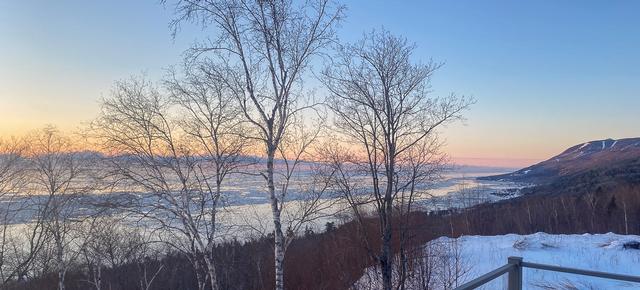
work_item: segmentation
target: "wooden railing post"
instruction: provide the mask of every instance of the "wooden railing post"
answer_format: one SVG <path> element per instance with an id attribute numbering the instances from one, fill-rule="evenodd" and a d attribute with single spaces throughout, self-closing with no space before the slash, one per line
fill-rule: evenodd
<path id="1" fill-rule="evenodd" d="M 512 266 L 508 274 L 508 290 L 522 290 L 522 263 L 523 259 L 520 257 L 508 257 L 508 264 Z"/>

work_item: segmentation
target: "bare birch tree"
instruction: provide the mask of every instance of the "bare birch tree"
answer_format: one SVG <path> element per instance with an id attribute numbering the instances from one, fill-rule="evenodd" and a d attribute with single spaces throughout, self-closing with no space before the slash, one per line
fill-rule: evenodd
<path id="1" fill-rule="evenodd" d="M 393 260 L 392 241 L 398 201 L 404 202 L 403 208 L 409 205 L 416 190 L 428 184 L 433 176 L 438 154 L 433 150 L 436 143 L 431 142 L 437 134 L 437 129 L 446 124 L 461 118 L 461 113 L 472 103 L 469 99 L 452 95 L 442 98 L 434 98 L 429 95 L 429 81 L 434 71 L 440 67 L 438 63 L 414 64 L 411 59 L 415 46 L 408 44 L 404 38 L 397 37 L 386 31 L 373 32 L 356 44 L 342 46 L 339 51 L 339 57 L 327 67 L 323 74 L 323 81 L 332 94 L 328 105 L 336 116 L 335 124 L 338 132 L 348 141 L 352 152 L 348 153 L 350 163 L 369 179 L 364 190 L 353 187 L 355 183 L 342 180 L 340 189 L 351 203 L 357 218 L 363 217 L 358 211 L 363 203 L 373 204 L 378 218 L 381 249 L 371 253 L 380 264 L 384 290 L 392 289 L 392 266 Z M 369 198 L 355 197 L 355 193 L 367 192 Z M 332 160 L 339 165 L 345 158 L 336 157 Z"/>
<path id="2" fill-rule="evenodd" d="M 175 20 L 171 23 L 176 33 L 183 22 L 193 22 L 205 27 L 214 26 L 219 34 L 214 38 L 193 47 L 190 52 L 193 57 L 210 56 L 210 73 L 219 76 L 232 89 L 246 119 L 257 132 L 252 137 L 261 143 L 260 153 L 266 157 L 263 174 L 267 186 L 267 194 L 270 199 L 274 228 L 275 289 L 284 289 L 284 266 L 286 239 L 281 220 L 282 207 L 288 190 L 286 176 L 280 182 L 276 180 L 274 163 L 283 139 L 294 119 L 312 104 L 305 103 L 302 81 L 312 59 L 334 40 L 336 26 L 342 17 L 344 8 L 327 0 L 320 0 L 297 2 L 289 0 L 263 1 L 223 0 L 200 1 L 180 0 L 175 3 Z"/>
<path id="3" fill-rule="evenodd" d="M 23 278 L 40 245 L 41 231 L 37 230 L 34 232 L 17 230 L 16 225 L 27 220 L 30 212 L 27 196 L 24 192 L 27 184 L 26 165 L 26 145 L 24 140 L 14 138 L 6 140 L 0 140 L 0 201 L 1 205 L 0 211 L 0 285 L 3 286 L 11 280 Z"/>
<path id="4" fill-rule="evenodd" d="M 224 91 L 214 82 L 195 81 L 190 74 L 184 79 L 173 78 L 167 81 L 169 92 L 167 97 L 148 81 L 138 78 L 116 83 L 110 98 L 103 101 L 101 117 L 93 124 L 104 147 L 112 149 L 115 155 L 110 161 L 113 180 L 121 187 L 133 189 L 141 194 L 126 207 L 143 218 L 147 226 L 156 229 L 164 242 L 185 253 L 194 267 L 200 289 L 205 289 L 207 280 L 213 290 L 218 288 L 214 258 L 214 248 L 218 232 L 218 212 L 221 202 L 223 181 L 241 165 L 244 142 L 235 135 L 240 125 Z M 181 118 L 171 115 L 172 111 L 180 113 Z"/>
<path id="5" fill-rule="evenodd" d="M 72 139 L 60 132 L 54 127 L 49 126 L 28 136 L 29 146 L 29 165 L 30 187 L 36 193 L 31 197 L 42 201 L 38 204 L 41 223 L 47 239 L 50 239 L 52 243 L 47 243 L 52 247 L 53 259 L 58 277 L 58 290 L 65 290 L 65 277 L 70 265 L 77 257 L 82 246 L 83 240 L 77 233 L 78 225 L 87 213 L 81 211 L 81 196 L 89 192 L 93 184 L 87 160 L 78 150 Z"/>

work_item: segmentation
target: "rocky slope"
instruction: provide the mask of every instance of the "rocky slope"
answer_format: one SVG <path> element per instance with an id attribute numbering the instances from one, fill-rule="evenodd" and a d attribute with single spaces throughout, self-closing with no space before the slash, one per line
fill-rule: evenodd
<path id="1" fill-rule="evenodd" d="M 542 162 L 519 170 L 512 173 L 486 177 L 481 179 L 511 181 L 541 184 L 552 182 L 560 178 L 585 173 L 590 171 L 610 169 L 621 166 L 629 166 L 629 164 L 635 164 L 640 158 L 640 138 L 628 138 L 616 140 L 611 139 L 592 141 L 576 145 L 569 148 L 560 154 Z"/>

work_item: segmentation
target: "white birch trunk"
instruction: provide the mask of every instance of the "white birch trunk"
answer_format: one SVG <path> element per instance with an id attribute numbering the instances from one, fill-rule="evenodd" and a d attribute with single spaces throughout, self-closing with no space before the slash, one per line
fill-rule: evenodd
<path id="1" fill-rule="evenodd" d="M 210 257 L 205 257 L 206 267 L 207 265 L 208 274 L 211 285 L 211 289 L 213 290 L 217 290 L 218 288 L 217 281 L 217 277 L 215 268 L 214 263 Z"/>
<path id="2" fill-rule="evenodd" d="M 274 226 L 274 246 L 275 290 L 284 290 L 284 267 L 285 247 L 284 235 L 282 231 L 281 216 L 281 209 L 279 208 L 278 199 L 275 192 L 274 169 L 274 162 L 275 148 L 268 148 L 267 175 L 268 188 L 271 204 Z"/>
<path id="3" fill-rule="evenodd" d="M 65 269 L 63 257 L 64 253 L 62 242 L 58 237 L 55 241 L 56 245 L 56 259 L 58 275 L 58 290 L 64 290 L 65 288 L 64 284 L 65 274 Z"/>

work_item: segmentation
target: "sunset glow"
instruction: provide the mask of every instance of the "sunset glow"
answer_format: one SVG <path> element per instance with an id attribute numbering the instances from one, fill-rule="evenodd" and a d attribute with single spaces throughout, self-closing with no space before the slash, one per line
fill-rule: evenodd
<path id="1" fill-rule="evenodd" d="M 539 1 L 518 5 L 501 1 L 478 2 L 472 1 L 455 2 L 422 1 L 400 5 L 385 1 L 351 1 L 347 3 L 350 13 L 338 35 L 347 42 L 356 39 L 365 31 L 380 26 L 405 35 L 417 45 L 417 57 L 424 61 L 431 59 L 446 64 L 433 76 L 432 89 L 434 95 L 446 95 L 451 92 L 474 97 L 477 101 L 466 116 L 466 122 L 448 127 L 443 136 L 447 144 L 445 150 L 459 163 L 521 167 L 549 157 L 574 144 L 596 139 L 640 136 L 638 129 L 640 100 L 640 62 L 636 54 L 640 49 L 640 35 L 635 31 L 640 21 L 633 12 L 640 8 L 636 2 L 605 3 L 591 2 L 576 5 L 552 1 Z M 151 77 L 163 77 L 166 68 L 177 63 L 194 39 L 202 39 L 202 31 L 196 26 L 185 25 L 173 40 L 167 27 L 171 14 L 171 10 L 152 1 L 111 1 L 100 3 L 77 1 L 14 1 L 0 3 L 0 32 L 3 44 L 0 49 L 0 136 L 22 135 L 26 131 L 52 124 L 66 131 L 78 131 L 97 115 L 99 99 L 108 95 L 113 81 L 143 72 Z M 318 95 L 325 91 L 318 85 Z"/>

